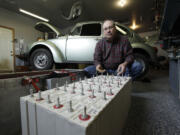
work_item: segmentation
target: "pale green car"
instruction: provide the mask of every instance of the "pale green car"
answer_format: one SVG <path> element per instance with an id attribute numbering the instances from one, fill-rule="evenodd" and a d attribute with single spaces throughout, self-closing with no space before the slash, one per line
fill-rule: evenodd
<path id="1" fill-rule="evenodd" d="M 89 22 L 84 22 L 78 23 L 74 26 L 68 35 L 63 36 L 56 28 L 49 24 L 44 22 L 41 22 L 37 23 L 35 28 L 43 32 L 45 32 L 49 34 L 50 39 L 38 41 L 29 46 L 29 49 L 30 63 L 33 69 L 42 70 L 51 69 L 54 63 L 93 63 L 93 56 L 96 44 L 99 40 L 103 38 L 102 23 L 101 21 L 87 21 Z M 156 52 L 154 48 L 144 43 L 144 42 L 134 31 L 123 25 L 117 22 L 116 23 L 116 28 L 119 34 L 126 35 L 129 39 L 133 48 L 136 59 L 138 61 L 143 65 L 143 74 L 144 74 L 148 71 L 150 63 L 153 62 L 153 63 L 157 63 L 157 59 Z"/>

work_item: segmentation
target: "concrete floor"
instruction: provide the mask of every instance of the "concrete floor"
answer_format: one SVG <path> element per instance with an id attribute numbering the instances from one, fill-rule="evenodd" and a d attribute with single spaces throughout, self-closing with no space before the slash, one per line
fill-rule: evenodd
<path id="1" fill-rule="evenodd" d="M 173 95 L 171 89 L 170 90 L 168 70 L 151 70 L 148 76 L 151 80 L 151 82 L 149 83 L 138 82 L 138 81 L 133 83 L 132 96 L 132 102 L 127 121 L 123 131 L 123 135 L 179 135 L 180 133 L 180 114 L 179 116 L 180 108 L 180 101 L 177 97 Z"/>

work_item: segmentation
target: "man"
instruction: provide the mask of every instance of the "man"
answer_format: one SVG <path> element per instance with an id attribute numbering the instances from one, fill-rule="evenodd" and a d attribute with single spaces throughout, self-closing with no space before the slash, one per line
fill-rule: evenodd
<path id="1" fill-rule="evenodd" d="M 96 72 L 103 73 L 107 73 L 109 74 L 131 76 L 133 80 L 139 76 L 142 70 L 142 68 L 141 64 L 135 61 L 134 62 L 133 50 L 128 39 L 124 36 L 118 35 L 115 26 L 115 22 L 112 20 L 105 20 L 103 24 L 103 26 L 104 38 L 99 41 L 96 45 L 94 56 L 94 64 L 96 64 L 92 66 L 88 66 L 88 67 L 84 69 L 89 77 L 91 77 L 94 75 L 96 75 Z"/>

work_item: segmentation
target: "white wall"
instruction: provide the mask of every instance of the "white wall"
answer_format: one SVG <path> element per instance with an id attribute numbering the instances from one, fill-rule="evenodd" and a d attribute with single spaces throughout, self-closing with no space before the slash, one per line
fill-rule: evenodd
<path id="1" fill-rule="evenodd" d="M 37 20 L 32 18 L 26 17 L 22 15 L 9 11 L 5 9 L 0 8 L 0 25 L 12 28 L 15 30 L 15 40 L 16 38 L 18 42 L 15 45 L 16 55 L 19 51 L 18 48 L 20 44 L 23 45 L 23 51 L 27 52 L 27 46 L 35 41 L 36 41 L 37 37 L 43 36 L 42 35 L 42 33 L 34 29 L 35 24 L 40 20 Z"/>
<path id="2" fill-rule="evenodd" d="M 37 37 L 42 37 L 43 35 L 42 33 L 34 29 L 35 24 L 39 21 L 40 20 L 38 20 L 28 17 L 12 12 L 5 9 L 0 8 L 0 25 L 12 28 L 15 30 L 15 39 L 17 39 L 17 43 L 15 43 L 15 54 L 18 55 L 19 55 L 21 51 L 21 53 L 26 53 L 27 51 L 27 47 L 30 43 L 31 44 L 36 41 Z M 21 60 L 16 58 L 16 65 L 25 65 L 25 63 Z"/>

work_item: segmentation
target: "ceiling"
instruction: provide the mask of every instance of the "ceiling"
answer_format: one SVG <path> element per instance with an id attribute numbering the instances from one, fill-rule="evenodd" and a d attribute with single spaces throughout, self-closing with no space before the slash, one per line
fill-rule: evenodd
<path id="1" fill-rule="evenodd" d="M 155 16 L 157 10 L 161 10 L 162 12 L 162 5 L 164 2 L 164 0 L 127 0 L 127 5 L 123 8 L 118 7 L 116 4 L 118 0 L 0 0 L 0 7 L 5 8 L 7 9 L 18 13 L 21 14 L 18 9 L 21 8 L 49 19 L 51 24 L 55 25 L 60 28 L 64 28 L 72 25 L 78 22 L 82 21 L 103 20 L 109 18 L 113 19 L 122 23 L 128 23 L 130 24 L 132 20 L 132 17 L 135 18 L 137 23 L 146 24 L 146 28 L 148 24 L 152 25 L 154 20 L 154 16 Z M 78 1 L 81 1 L 82 10 L 82 14 L 75 19 L 70 20 L 64 19 L 63 15 L 67 17 L 69 16 L 72 5 Z"/>

